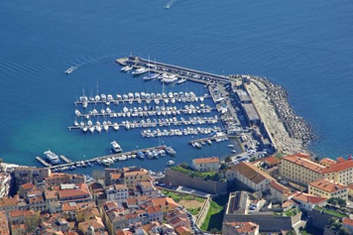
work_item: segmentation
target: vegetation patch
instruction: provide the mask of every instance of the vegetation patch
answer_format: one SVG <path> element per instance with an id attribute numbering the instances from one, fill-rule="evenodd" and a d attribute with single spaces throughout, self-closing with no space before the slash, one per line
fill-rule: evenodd
<path id="1" fill-rule="evenodd" d="M 225 196 L 219 196 L 215 198 L 211 201 L 209 210 L 203 223 L 200 228 L 205 231 L 209 231 L 213 233 L 220 232 L 222 228 L 222 223 L 225 210 L 227 202 L 228 202 L 228 195 L 223 195 Z"/>
<path id="2" fill-rule="evenodd" d="M 181 193 L 178 193 L 166 190 L 162 190 L 163 194 L 171 198 L 176 202 L 181 205 L 189 212 L 193 215 L 196 216 L 200 211 L 206 199 L 192 195 L 185 194 Z"/>
<path id="3" fill-rule="evenodd" d="M 327 214 L 340 218 L 348 217 L 346 216 L 348 215 L 339 212 L 335 210 L 325 208 L 321 207 L 317 207 L 319 206 L 315 207 L 315 209 Z"/>
<path id="4" fill-rule="evenodd" d="M 192 177 L 197 177 L 202 178 L 206 180 L 212 180 L 216 181 L 220 180 L 220 176 L 219 176 L 218 172 L 214 171 L 210 171 L 204 172 L 197 171 L 185 164 L 180 164 L 182 165 L 179 165 L 171 167 L 171 169 L 182 173 Z"/>

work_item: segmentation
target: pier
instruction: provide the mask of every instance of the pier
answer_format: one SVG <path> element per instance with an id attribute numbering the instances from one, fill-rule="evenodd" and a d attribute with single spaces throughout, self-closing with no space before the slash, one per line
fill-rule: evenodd
<path id="1" fill-rule="evenodd" d="M 100 156 L 95 157 L 90 159 L 79 161 L 73 161 L 66 163 L 55 165 L 50 165 L 47 163 L 42 159 L 41 159 L 43 162 L 41 162 L 44 166 L 44 161 L 48 165 L 47 167 L 54 171 L 58 171 L 71 170 L 75 168 L 82 167 L 87 167 L 92 166 L 95 164 L 102 164 L 106 163 L 103 161 L 109 161 L 111 165 L 112 164 L 120 158 L 124 156 L 131 156 L 135 155 L 135 158 L 138 152 L 147 152 L 157 150 L 166 150 L 168 147 L 165 145 L 161 145 L 159 146 L 151 147 L 120 153 L 111 154 Z M 40 157 L 36 157 L 36 158 L 39 162 Z M 124 158 L 126 159 L 124 160 L 128 159 L 130 158 Z"/>
<path id="2" fill-rule="evenodd" d="M 38 156 L 36 156 L 35 159 L 44 166 L 47 167 L 52 167 L 52 165 L 47 162 L 40 157 Z"/>
<path id="3" fill-rule="evenodd" d="M 73 162 L 65 156 L 63 155 L 58 156 L 66 163 L 68 163 Z"/>
<path id="4" fill-rule="evenodd" d="M 138 68 L 141 66 L 148 68 L 151 72 L 163 74 L 164 73 L 169 73 L 177 75 L 179 78 L 188 80 L 199 83 L 204 84 L 220 83 L 225 84 L 229 82 L 229 78 L 226 76 L 205 72 L 180 66 L 168 64 L 150 60 L 135 56 L 128 56 L 130 57 L 120 58 L 115 61 L 123 66 L 129 65 L 134 68 Z"/>

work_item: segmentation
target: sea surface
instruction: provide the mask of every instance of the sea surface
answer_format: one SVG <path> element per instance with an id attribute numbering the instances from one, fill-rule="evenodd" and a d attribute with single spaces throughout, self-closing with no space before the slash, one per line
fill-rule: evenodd
<path id="1" fill-rule="evenodd" d="M 49 149 L 77 160 L 109 153 L 111 140 L 117 139 L 125 150 L 131 150 L 137 147 L 146 147 L 163 143 L 174 146 L 177 151 L 176 162 L 190 162 L 193 158 L 213 155 L 226 156 L 230 152 L 226 142 L 197 150 L 186 143 L 191 137 L 180 138 L 144 139 L 139 135 L 140 130 L 112 132 L 85 136 L 79 131 L 68 131 L 67 127 L 74 121 L 74 101 L 85 91 L 86 96 L 98 93 L 126 93 L 130 91 L 147 91 L 162 92 L 162 87 L 158 81 L 146 82 L 120 72 L 120 67 L 114 63 L 114 59 L 132 54 L 220 74 L 247 73 L 266 77 L 287 89 L 290 103 L 298 114 L 303 116 L 312 126 L 317 139 L 309 147 L 316 155 L 329 157 L 346 156 L 353 152 L 353 4 L 351 0 L 334 1 L 309 0 L 305 1 L 288 1 L 190 0 L 133 0 L 125 1 L 115 0 L 95 1 L 91 0 L 61 1 L 38 0 L 34 1 L 16 0 L 1 0 L 0 8 L 0 157 L 8 162 L 31 165 L 36 165 L 34 157 Z M 139 165 L 157 170 L 165 167 L 167 159 L 150 161 L 127 161 L 118 165 Z M 166 86 L 165 91 L 186 90 L 201 94 L 207 91 L 203 86 L 188 82 L 180 86 Z M 68 77 L 63 73 L 68 67 L 76 64 L 79 68 Z"/>

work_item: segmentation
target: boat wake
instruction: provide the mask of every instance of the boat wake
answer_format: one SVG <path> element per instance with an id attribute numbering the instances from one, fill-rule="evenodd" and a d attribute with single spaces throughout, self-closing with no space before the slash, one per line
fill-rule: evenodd
<path id="1" fill-rule="evenodd" d="M 169 0 L 169 1 L 165 6 L 164 8 L 167 9 L 171 8 L 172 6 L 176 1 L 177 0 Z"/>
<path id="2" fill-rule="evenodd" d="M 96 57 L 90 57 L 84 56 L 76 58 L 73 62 L 69 63 L 68 68 L 63 72 L 66 74 L 70 74 L 78 69 L 83 66 L 91 64 L 99 63 L 106 59 L 115 57 L 115 55 L 104 55 L 106 56 Z"/>

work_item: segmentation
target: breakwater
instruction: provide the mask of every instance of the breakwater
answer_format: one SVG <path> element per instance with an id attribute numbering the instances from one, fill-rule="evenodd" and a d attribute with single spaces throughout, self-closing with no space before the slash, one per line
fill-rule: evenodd
<path id="1" fill-rule="evenodd" d="M 301 116 L 297 115 L 288 102 L 288 93 L 283 87 L 268 80 L 268 79 L 256 76 L 246 75 L 231 75 L 230 77 L 234 79 L 241 79 L 249 93 L 256 107 L 259 111 L 264 122 L 265 123 L 272 138 L 276 143 L 278 150 L 286 153 L 290 153 L 302 151 L 307 151 L 306 148 L 307 144 L 314 138 L 311 127 Z"/>

